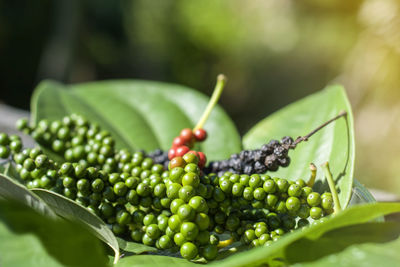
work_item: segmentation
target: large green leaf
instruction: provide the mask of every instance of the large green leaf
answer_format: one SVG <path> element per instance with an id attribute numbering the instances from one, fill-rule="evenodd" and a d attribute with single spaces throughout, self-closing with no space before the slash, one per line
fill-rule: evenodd
<path id="1" fill-rule="evenodd" d="M 0 261 L 2 267 L 27 266 L 107 266 L 107 258 L 102 243 L 95 237 L 86 231 L 81 225 L 63 220 L 55 220 L 43 215 L 24 205 L 11 202 L 0 201 Z"/>
<path id="2" fill-rule="evenodd" d="M 77 220 L 87 227 L 90 231 L 114 250 L 116 262 L 119 257 L 119 246 L 115 236 L 112 232 L 102 220 L 97 216 L 84 207 L 73 201 L 63 196 L 48 190 L 42 189 L 32 189 L 32 191 L 47 203 L 56 213 L 62 217 L 72 220 Z"/>
<path id="3" fill-rule="evenodd" d="M 339 190 L 339 198 L 342 208 L 346 206 L 350 199 L 352 189 L 355 151 L 354 150 L 354 140 L 353 119 L 350 105 L 346 96 L 344 89 L 340 86 L 330 86 L 325 89 L 317 93 L 291 104 L 268 117 L 260 122 L 245 135 L 243 144 L 246 149 L 250 149 L 259 148 L 270 139 L 279 139 L 285 136 L 291 136 L 294 138 L 305 135 L 316 127 L 335 116 L 342 110 L 346 110 L 348 114 L 346 118 L 342 118 L 324 128 L 310 138 L 308 142 L 300 143 L 295 150 L 290 152 L 291 162 L 288 168 L 281 168 L 276 172 L 270 174 L 272 175 L 293 180 L 299 178 L 308 179 L 310 173 L 308 164 L 313 163 L 319 166 L 324 162 L 329 161 L 332 173 Z M 318 171 L 315 187 L 317 191 L 327 190 L 328 186 L 324 179 L 323 172 Z"/>
<path id="4" fill-rule="evenodd" d="M 335 267 L 339 266 L 356 267 L 360 266 L 367 267 L 374 267 L 378 266 L 382 267 L 386 267 L 398 266 L 400 261 L 400 238 L 396 239 L 398 240 L 382 244 L 378 244 L 380 243 L 354 245 L 349 247 L 338 253 L 328 255 L 316 261 L 306 263 L 293 265 L 296 266 L 306 266 L 315 267 L 319 266 L 328 267 Z"/>
<path id="5" fill-rule="evenodd" d="M 133 256 L 124 257 L 120 260 L 116 266 L 119 267 L 133 267 L 131 266 L 139 267 L 143 267 L 164 266 L 185 267 L 196 266 L 200 266 L 190 262 L 182 258 L 171 257 L 167 256 L 153 255 L 135 255 Z"/>
<path id="6" fill-rule="evenodd" d="M 400 233 L 400 222 L 383 222 L 377 223 L 370 223 L 358 224 L 340 228 L 325 233 L 315 241 L 307 238 L 303 238 L 286 247 L 285 252 L 285 258 L 287 262 L 291 264 L 301 262 L 310 262 L 331 254 L 334 254 L 339 252 L 351 245 L 355 244 L 370 243 L 383 243 L 391 241 L 397 238 Z"/>
<path id="7" fill-rule="evenodd" d="M 48 81 L 42 82 L 35 91 L 31 104 L 33 119 L 36 123 L 39 119 L 59 119 L 68 114 L 77 113 L 86 117 L 92 122 L 96 122 L 104 128 L 112 133 L 119 148 L 152 150 L 159 148 L 166 150 L 170 148 L 173 138 L 178 135 L 181 129 L 194 126 L 208 103 L 208 98 L 197 91 L 182 86 L 157 82 L 130 80 L 118 80 L 116 81 L 105 81 L 65 86 L 59 83 Z M 210 160 L 222 159 L 241 150 L 241 142 L 240 137 L 233 123 L 224 111 L 217 105 L 204 127 L 210 135 L 205 142 L 201 144 L 201 148 L 207 155 Z"/>
<path id="8" fill-rule="evenodd" d="M 248 251 L 236 254 L 224 260 L 215 262 L 214 264 L 220 266 L 234 267 L 239 266 L 255 266 L 266 263 L 277 257 L 285 259 L 286 248 L 291 244 L 301 239 L 306 238 L 310 240 L 315 240 L 321 237 L 325 233 L 332 230 L 352 225 L 364 223 L 381 216 L 396 212 L 400 212 L 400 203 L 372 203 L 370 204 L 358 205 L 349 207 L 336 215 L 330 217 L 325 221 L 302 229 L 286 235 L 268 247 L 255 248 Z"/>
<path id="9" fill-rule="evenodd" d="M 4 175 L 0 175 L 0 197 L 9 200 L 13 200 L 31 207 L 37 211 L 50 217 L 56 217 L 56 216 L 52 209 L 42 200 L 34 194 L 29 191 L 26 187 L 16 182 L 10 178 Z"/>

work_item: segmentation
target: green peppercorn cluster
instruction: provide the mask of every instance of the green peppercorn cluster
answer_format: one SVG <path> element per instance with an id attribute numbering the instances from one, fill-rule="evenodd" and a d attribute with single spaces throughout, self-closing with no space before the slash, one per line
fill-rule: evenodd
<path id="1" fill-rule="evenodd" d="M 34 127 L 28 125 L 27 120 L 18 120 L 17 128 L 32 135 L 38 143 L 63 157 L 65 162 L 60 163 L 52 161 L 40 148 L 23 148 L 19 137 L 0 133 L 0 157 L 12 159 L 21 178 L 28 188 L 44 188 L 63 195 L 81 204 L 103 219 L 116 235 L 147 245 L 180 253 L 183 258 L 190 260 L 203 257 L 207 260 L 215 260 L 219 248 L 226 243 L 239 242 L 251 246 L 269 245 L 286 233 L 309 224 L 311 219 L 316 220 L 333 212 L 333 201 L 330 193 L 320 194 L 314 191 L 302 180 L 293 181 L 256 174 L 250 175 L 227 172 L 220 176 L 214 174 L 204 175 L 199 167 L 199 158 L 194 151 L 172 158 L 167 170 L 140 151 L 132 153 L 126 150 L 116 150 L 113 139 L 109 133 L 90 123 L 81 116 L 71 115 L 57 121 L 42 120 Z M 231 239 L 220 242 L 219 237 L 225 233 L 230 233 Z"/>
<path id="2" fill-rule="evenodd" d="M 214 187 L 213 198 L 207 202 L 210 208 L 209 214 L 214 214 L 214 218 L 215 225 L 213 230 L 217 233 L 221 233 L 227 230 L 231 233 L 233 238 L 240 241 L 245 244 L 249 244 L 253 246 L 268 245 L 272 241 L 278 239 L 281 235 L 294 229 L 308 225 L 310 221 L 317 220 L 333 212 L 333 200 L 330 193 L 325 193 L 321 195 L 317 192 L 313 192 L 312 188 L 307 186 L 303 180 L 291 181 L 279 178 L 272 178 L 267 175 L 254 174 L 250 176 L 244 174 L 240 175 L 227 172 L 221 177 L 211 177 L 211 182 Z"/>
<path id="3" fill-rule="evenodd" d="M 5 159 L 9 158 L 10 154 L 13 152 L 15 153 L 20 151 L 22 148 L 22 142 L 20 137 L 16 135 L 10 135 L 10 136 L 4 133 L 0 133 L 0 157 L 1 159 Z"/>

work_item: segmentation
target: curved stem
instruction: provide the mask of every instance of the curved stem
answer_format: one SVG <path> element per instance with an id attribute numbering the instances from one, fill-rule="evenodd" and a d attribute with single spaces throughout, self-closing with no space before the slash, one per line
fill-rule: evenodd
<path id="1" fill-rule="evenodd" d="M 221 74 L 219 74 L 217 78 L 217 82 L 214 91 L 210 100 L 206 108 L 197 124 L 194 128 L 193 130 L 196 130 L 202 128 L 207 120 L 212 110 L 218 101 L 220 97 L 227 80 L 225 75 Z"/>
<path id="2" fill-rule="evenodd" d="M 329 163 L 327 162 L 325 162 L 325 163 L 321 165 L 324 171 L 326 179 L 327 179 L 333 199 L 334 203 L 334 213 L 336 214 L 341 211 L 341 208 L 339 200 L 338 195 L 333 178 L 329 167 Z"/>
<path id="3" fill-rule="evenodd" d="M 339 118 L 347 115 L 347 111 L 341 111 L 338 115 L 319 126 L 306 135 L 302 137 L 298 137 L 293 143 L 290 147 L 293 148 L 299 143 L 303 141 L 306 141 L 313 135 L 321 129 L 323 128 L 332 122 L 338 119 Z"/>

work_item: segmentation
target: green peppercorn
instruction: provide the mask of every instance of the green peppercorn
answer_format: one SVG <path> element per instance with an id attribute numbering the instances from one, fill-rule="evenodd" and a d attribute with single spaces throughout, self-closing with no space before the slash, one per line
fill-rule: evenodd
<path id="1" fill-rule="evenodd" d="M 193 187 L 189 185 L 184 185 L 186 186 L 181 187 L 178 194 L 180 199 L 181 199 L 185 202 L 189 202 L 189 201 L 195 194 L 196 193 L 194 188 Z"/>
<path id="2" fill-rule="evenodd" d="M 323 213 L 322 209 L 319 207 L 312 207 L 310 210 L 310 217 L 315 220 L 320 219 L 322 217 Z"/>
<path id="3" fill-rule="evenodd" d="M 25 169 L 29 171 L 33 171 L 35 169 L 35 165 L 34 161 L 30 158 L 28 158 L 24 160 L 23 166 Z"/>
<path id="4" fill-rule="evenodd" d="M 306 186 L 302 188 L 302 195 L 301 193 L 302 198 L 307 198 L 309 194 L 313 192 L 312 188 L 307 186 Z"/>
<path id="5" fill-rule="evenodd" d="M 180 253 L 182 257 L 188 260 L 191 260 L 195 258 L 198 254 L 198 249 L 196 245 L 190 242 L 187 242 L 183 244 L 180 249 Z"/>
<path id="6" fill-rule="evenodd" d="M 115 200 L 116 198 L 115 194 L 114 193 L 113 188 L 109 186 L 106 186 L 104 190 L 102 194 L 103 194 L 103 197 L 107 200 L 111 202 Z"/>
<path id="7" fill-rule="evenodd" d="M 283 214 L 287 212 L 288 211 L 286 206 L 286 202 L 283 200 L 279 200 L 275 206 L 275 211 L 281 214 Z"/>
<path id="8" fill-rule="evenodd" d="M 168 235 L 164 235 L 159 238 L 159 245 L 161 249 L 167 249 L 171 248 L 173 244 L 171 239 Z"/>
<path id="9" fill-rule="evenodd" d="M 76 197 L 76 193 L 77 193 L 75 188 L 64 188 L 63 191 L 64 196 L 68 197 L 66 198 L 75 199 Z"/>
<path id="10" fill-rule="evenodd" d="M 173 183 L 167 186 L 167 194 L 168 198 L 173 199 L 175 199 L 179 197 L 179 190 L 183 187 L 179 184 L 177 183 Z"/>
<path id="11" fill-rule="evenodd" d="M 177 232 L 180 230 L 181 224 L 182 223 L 178 215 L 179 214 L 174 214 L 176 215 L 172 215 L 169 219 L 168 222 L 168 226 L 172 231 Z"/>
<path id="12" fill-rule="evenodd" d="M 263 189 L 264 189 L 266 193 L 272 194 L 276 192 L 277 188 L 277 186 L 274 180 L 270 179 L 269 179 L 265 181 L 263 185 Z"/>
<path id="13" fill-rule="evenodd" d="M 222 192 L 221 188 L 218 187 L 214 188 L 213 197 L 213 199 L 217 202 L 221 202 L 225 199 L 225 195 L 223 191 Z"/>
<path id="14" fill-rule="evenodd" d="M 300 200 L 296 197 L 292 197 L 294 196 L 290 197 L 286 200 L 286 207 L 288 211 L 290 211 L 297 212 L 300 208 L 301 204 Z"/>
<path id="15" fill-rule="evenodd" d="M 276 184 L 280 193 L 286 193 L 288 189 L 289 185 L 288 181 L 284 179 L 278 179 L 276 182 Z"/>
<path id="16" fill-rule="evenodd" d="M 254 189 L 255 189 L 261 186 L 262 182 L 260 175 L 256 174 L 252 174 L 250 177 L 249 184 L 250 187 Z"/>
<path id="17" fill-rule="evenodd" d="M 10 149 L 9 151 L 8 147 L 1 145 L 0 146 L 0 158 L 4 159 L 8 158 L 10 154 Z"/>
<path id="18" fill-rule="evenodd" d="M 300 197 L 302 193 L 302 187 L 297 184 L 291 184 L 288 189 L 288 195 L 292 197 Z"/>
<path id="19" fill-rule="evenodd" d="M 109 218 L 114 215 L 115 209 L 114 211 L 114 207 L 111 204 L 106 202 L 102 202 L 99 207 L 99 209 L 101 213 L 104 218 Z"/>
<path id="20" fill-rule="evenodd" d="M 189 185 L 195 188 L 199 185 L 200 181 L 200 178 L 196 173 L 190 172 L 183 175 L 182 180 L 182 186 Z"/>
<path id="21" fill-rule="evenodd" d="M 45 167 L 47 165 L 48 161 L 48 157 L 46 155 L 42 154 L 37 156 L 36 156 L 35 160 L 35 164 L 38 168 Z"/>
<path id="22" fill-rule="evenodd" d="M 91 186 L 88 180 L 86 179 L 80 179 L 79 181 L 78 179 L 76 186 L 77 184 L 77 187 L 78 191 L 82 193 L 82 194 L 86 194 L 90 192 L 90 186 Z"/>
<path id="23" fill-rule="evenodd" d="M 5 146 L 9 145 L 10 144 L 10 140 L 8 135 L 5 133 L 1 132 L 0 135 L 0 145 Z"/>
<path id="24" fill-rule="evenodd" d="M 226 229 L 227 229 L 232 232 L 237 230 L 236 229 L 240 226 L 240 220 L 236 215 L 230 214 L 226 220 L 225 226 L 226 224 Z"/>
<path id="25" fill-rule="evenodd" d="M 113 189 L 114 189 L 114 193 L 118 196 L 124 196 L 126 193 L 128 189 L 124 182 L 117 182 L 116 184 L 115 182 Z"/>
<path id="26" fill-rule="evenodd" d="M 150 170 L 152 167 L 154 163 L 152 159 L 150 158 L 145 158 L 142 163 L 141 166 L 143 170 Z"/>
<path id="27" fill-rule="evenodd" d="M 14 140 L 10 142 L 9 147 L 12 152 L 17 153 L 21 151 L 22 147 L 22 142 L 19 140 Z"/>
<path id="28" fill-rule="evenodd" d="M 158 239 L 161 233 L 160 229 L 159 229 L 157 224 L 151 224 L 149 225 L 148 225 L 146 229 L 146 233 L 150 238 L 154 239 Z"/>
<path id="29" fill-rule="evenodd" d="M 244 188 L 243 194 L 243 198 L 247 200 L 252 200 L 254 196 L 253 188 L 249 187 L 245 187 L 247 188 Z"/>
<path id="30" fill-rule="evenodd" d="M 319 205 L 320 205 L 321 201 L 321 198 L 319 193 L 315 192 L 311 193 L 307 196 L 307 202 L 311 207 L 315 207 Z"/>
<path id="31" fill-rule="evenodd" d="M 265 199 L 266 195 L 266 193 L 264 189 L 260 187 L 258 188 L 257 188 L 253 191 L 253 195 L 254 199 L 259 200 L 260 200 L 260 201 Z"/>
<path id="32" fill-rule="evenodd" d="M 77 178 L 83 178 L 86 174 L 86 168 L 81 164 L 77 164 L 74 168 L 74 173 Z"/>
<path id="33" fill-rule="evenodd" d="M 178 209 L 177 215 L 178 215 L 180 220 L 183 222 L 187 221 L 191 221 L 194 219 L 195 215 L 195 211 L 191 206 L 187 204 L 182 204 Z"/>
<path id="34" fill-rule="evenodd" d="M 333 199 L 332 197 L 325 196 L 321 201 L 321 205 L 323 209 L 329 211 L 333 209 L 334 208 L 334 204 Z"/>
<path id="35" fill-rule="evenodd" d="M 240 197 L 243 193 L 244 189 L 244 186 L 242 184 L 238 183 L 234 183 L 232 186 L 232 195 L 236 197 Z"/>

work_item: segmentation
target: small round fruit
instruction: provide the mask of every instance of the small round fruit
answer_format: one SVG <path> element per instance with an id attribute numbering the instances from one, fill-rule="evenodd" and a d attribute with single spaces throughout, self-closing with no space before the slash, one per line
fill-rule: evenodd
<path id="1" fill-rule="evenodd" d="M 207 137 L 207 133 L 204 129 L 200 128 L 198 129 L 196 129 L 193 133 L 194 136 L 196 140 L 201 142 L 205 140 Z"/>
<path id="2" fill-rule="evenodd" d="M 168 222 L 168 226 L 172 231 L 177 232 L 180 230 L 181 224 L 182 223 L 178 215 L 173 215 L 169 218 Z"/>
<path id="3" fill-rule="evenodd" d="M 208 215 L 204 213 L 197 213 L 195 217 L 194 221 L 197 225 L 198 226 L 200 231 L 207 230 L 210 224 L 210 219 Z"/>
<path id="4" fill-rule="evenodd" d="M 114 184 L 114 188 L 113 186 L 114 193 L 118 196 L 124 196 L 127 192 L 128 188 L 124 182 L 117 182 L 118 183 Z"/>
<path id="5" fill-rule="evenodd" d="M 177 147 L 175 150 L 175 156 L 181 157 L 186 154 L 186 153 L 190 151 L 189 147 L 184 145 L 184 146 Z"/>
<path id="6" fill-rule="evenodd" d="M 190 242 L 187 242 L 183 244 L 180 249 L 180 253 L 182 257 L 188 260 L 191 260 L 195 258 L 198 254 L 198 249 L 196 245 Z"/>
<path id="7" fill-rule="evenodd" d="M 199 185 L 200 181 L 200 180 L 199 176 L 195 173 L 191 172 L 187 173 L 182 177 L 182 184 L 183 186 L 188 185 L 193 186 L 195 188 Z"/>
<path id="8" fill-rule="evenodd" d="M 167 249 L 171 248 L 173 244 L 171 239 L 168 235 L 164 235 L 159 238 L 159 245 L 161 249 Z"/>
<path id="9" fill-rule="evenodd" d="M 319 207 L 312 207 L 310 210 L 310 217 L 315 220 L 320 219 L 322 217 L 323 213 L 322 209 Z"/>
<path id="10" fill-rule="evenodd" d="M 186 240 L 192 241 L 195 240 L 199 232 L 199 228 L 198 227 L 195 223 L 191 222 L 185 222 L 181 224 L 180 232 L 182 233 Z"/>
<path id="11" fill-rule="evenodd" d="M 192 140 L 193 136 L 193 132 L 192 129 L 188 128 L 183 128 L 185 129 L 182 129 L 180 133 L 180 137 L 187 143 L 188 143 Z"/>
<path id="12" fill-rule="evenodd" d="M 8 158 L 10 154 L 10 149 L 9 151 L 8 147 L 1 145 L 0 146 L 0 158 L 4 159 Z"/>
<path id="13" fill-rule="evenodd" d="M 205 259 L 209 261 L 213 260 L 217 257 L 218 253 L 218 249 L 216 245 L 214 245 L 208 244 L 210 245 L 206 245 L 202 250 L 202 255 Z"/>
<path id="14" fill-rule="evenodd" d="M 190 152 L 186 153 L 183 157 L 184 161 L 188 164 L 195 164 L 197 165 L 199 161 L 199 158 L 193 153 Z"/>
<path id="15" fill-rule="evenodd" d="M 196 212 L 206 212 L 207 210 L 208 209 L 206 200 L 202 197 L 200 196 L 195 196 L 190 199 L 189 204 Z"/>
<path id="16" fill-rule="evenodd" d="M 158 239 L 159 235 L 160 237 L 161 232 L 157 224 L 151 224 L 149 225 L 148 225 L 146 229 L 146 233 L 150 238 L 154 239 Z"/>
<path id="17" fill-rule="evenodd" d="M 311 207 L 315 207 L 319 205 L 320 205 L 321 201 L 321 198 L 319 193 L 315 192 L 311 193 L 307 196 L 307 202 Z"/>
<path id="18" fill-rule="evenodd" d="M 297 212 L 300 208 L 301 204 L 300 200 L 296 197 L 292 197 L 294 196 L 290 197 L 286 200 L 286 206 L 287 210 L 293 212 Z"/>
<path id="19" fill-rule="evenodd" d="M 180 220 L 184 222 L 185 221 L 191 221 L 193 220 L 195 216 L 195 212 L 193 208 L 189 205 L 188 204 L 184 204 L 179 207 L 177 214 L 179 216 Z"/>

